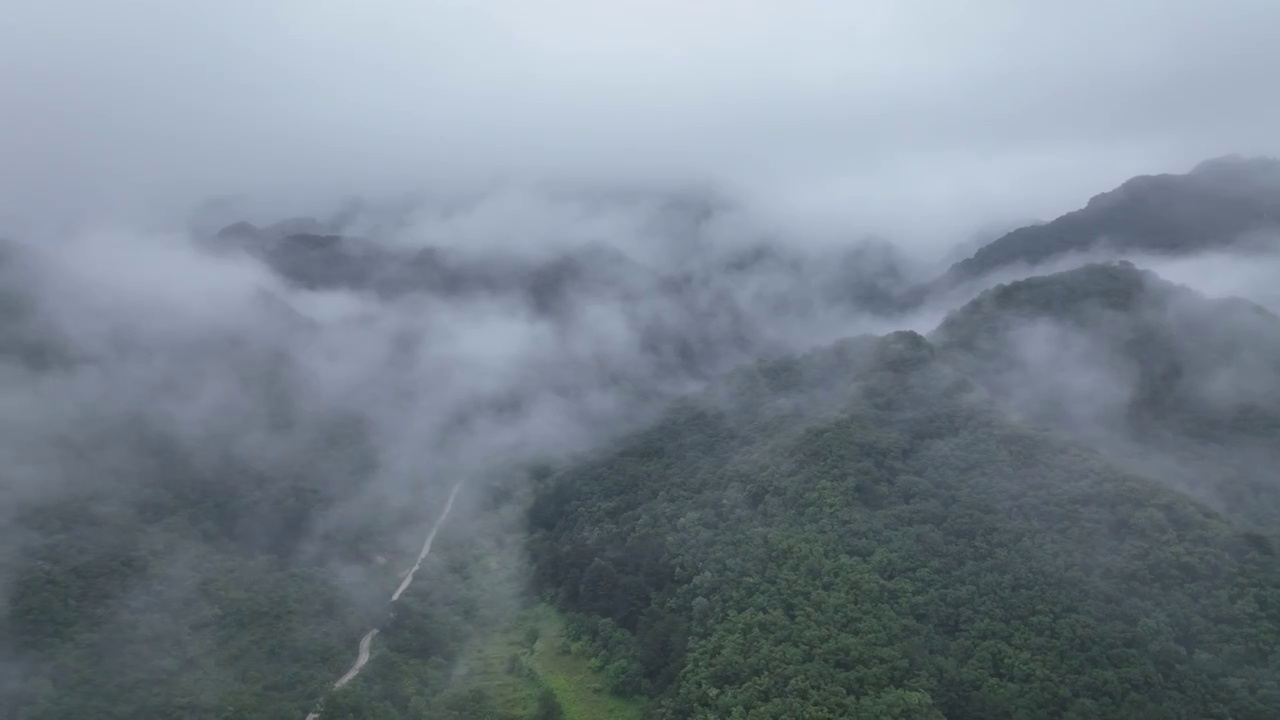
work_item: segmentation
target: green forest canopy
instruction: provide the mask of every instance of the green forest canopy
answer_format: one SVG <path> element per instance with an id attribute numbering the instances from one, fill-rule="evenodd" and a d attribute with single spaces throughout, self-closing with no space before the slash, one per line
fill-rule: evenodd
<path id="1" fill-rule="evenodd" d="M 1093 319 L 1098 306 L 1121 320 L 1123 351 L 1157 351 L 1185 372 L 1158 375 L 1180 402 L 1135 408 L 1136 451 L 1174 439 L 1197 453 L 1207 438 L 1228 449 L 1280 438 L 1266 408 L 1208 408 L 1180 384 L 1201 362 L 1187 347 L 1247 355 L 1257 347 L 1219 347 L 1210 333 L 1182 343 L 1177 334 L 1237 311 L 1173 293 L 1191 312 L 1158 314 L 1173 292 L 1125 266 L 1097 267 L 997 289 L 956 314 L 930 339 L 911 332 L 851 339 L 799 356 L 743 367 L 703 394 L 678 402 L 660 422 L 579 463 L 535 475 L 527 538 L 535 590 L 569 615 L 569 645 L 585 646 L 604 691 L 641 700 L 654 720 L 685 718 L 1274 718 L 1280 708 L 1280 559 L 1276 537 L 1242 514 L 1222 514 L 1055 427 L 1013 421 L 984 370 L 999 359 L 1007 318 Z M 482 690 L 455 684 L 474 637 L 501 626 L 483 546 L 447 539 L 379 637 L 375 660 L 347 692 L 328 693 L 367 626 L 385 616 L 383 605 L 352 605 L 328 558 L 300 553 L 293 532 L 339 501 L 338 488 L 309 486 L 310 465 L 274 471 L 202 466 L 149 431 L 141 435 L 156 466 L 130 477 L 127 507 L 91 494 L 65 499 L 25 518 L 24 529 L 40 539 L 14 568 L 1 642 L 26 670 L 20 687 L 6 688 L 6 718 L 300 718 L 323 696 L 327 718 L 515 719 Z M 309 464 L 367 463 L 358 425 L 327 426 Z M 1223 479 L 1234 508 L 1276 508 L 1277 487 L 1253 476 Z M 356 527 L 329 541 L 334 556 L 358 557 L 387 540 L 378 527 Z M 555 696 L 538 696 L 530 712 L 557 718 Z M 1272 319 L 1260 315 L 1250 337 L 1266 344 Z M 523 502 L 509 492 L 490 498 L 495 512 Z M 136 591 L 163 588 L 165 598 Z"/>

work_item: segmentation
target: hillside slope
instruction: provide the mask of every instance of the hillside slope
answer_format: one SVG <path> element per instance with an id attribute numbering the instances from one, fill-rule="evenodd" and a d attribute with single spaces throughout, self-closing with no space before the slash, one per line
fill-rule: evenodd
<path id="1" fill-rule="evenodd" d="M 993 394 L 1001 407 L 1014 418 L 1062 432 L 1101 450 L 1127 468 L 1159 478 L 1242 521 L 1267 529 L 1280 522 L 1280 333 L 1280 318 L 1257 305 L 1238 299 L 1211 299 L 1124 262 L 1108 265 L 1092 265 L 1053 275 L 1033 278 L 996 287 L 951 314 L 930 337 L 946 357 Z"/>
<path id="2" fill-rule="evenodd" d="M 983 246 L 970 257 L 956 263 L 935 284 L 935 290 L 982 277 L 1009 266 L 1032 266 L 1065 254 L 1083 252 L 1104 247 L 1122 254 L 1147 253 L 1180 255 L 1222 248 L 1280 232 L 1280 159 L 1228 156 L 1206 160 L 1186 174 L 1166 174 L 1134 177 L 1113 190 L 1093 197 L 1086 206 L 1045 223 L 1018 228 Z"/>
<path id="3" fill-rule="evenodd" d="M 1012 419 L 999 395 L 965 370 L 954 349 L 909 332 L 880 338 L 857 338 L 811 355 L 740 372 L 720 391 L 686 404 L 615 451 L 546 479 L 531 516 L 538 586 L 577 616 L 619 692 L 652 695 L 658 718 L 1118 718 L 1267 718 L 1280 710 L 1280 569 L 1276 537 L 1246 530 L 1154 478 L 1130 472 L 1069 436 Z"/>

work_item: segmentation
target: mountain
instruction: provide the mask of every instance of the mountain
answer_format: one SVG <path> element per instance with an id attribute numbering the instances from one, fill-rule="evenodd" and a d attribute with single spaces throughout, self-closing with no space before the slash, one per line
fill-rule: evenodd
<path id="1" fill-rule="evenodd" d="M 1095 266 L 997 289 L 952 316 L 930 339 L 911 332 L 855 338 L 807 355 L 745 368 L 615 449 L 545 479 L 531 513 L 537 586 L 569 613 L 617 692 L 651 697 L 653 718 L 788 717 L 1000 718 L 1053 717 L 1266 718 L 1280 708 L 1280 549 L 1273 527 L 1244 529 L 1151 473 L 1125 466 L 1078 435 L 1015 416 L 1001 369 L 985 372 L 1010 327 L 1046 313 L 1061 319 L 1117 313 L 1104 338 L 1131 352 L 1187 351 L 1195 338 L 1155 337 L 1147 348 L 1132 334 L 1145 327 L 1185 329 L 1208 319 L 1272 332 L 1267 339 L 1230 345 L 1228 330 L 1170 361 L 1191 372 L 1196 362 L 1229 349 L 1242 359 L 1276 341 L 1274 318 L 1237 304 L 1203 301 L 1128 266 Z M 1197 383 L 1180 384 L 1157 367 L 1155 381 L 1172 383 L 1171 408 L 1142 393 L 1149 379 L 1133 377 L 1133 415 L 1148 413 L 1172 432 L 1188 432 L 1176 416 L 1206 402 Z M 1280 446 L 1280 426 L 1261 420 L 1237 431 Z M 1220 439 L 1238 418 L 1215 405 L 1208 433 Z M 1265 490 L 1273 510 L 1280 490 L 1273 477 Z M 1240 410 L 1251 399 L 1230 395 Z M 1184 314 L 1160 324 L 1171 308 Z"/>
<path id="2" fill-rule="evenodd" d="M 935 284 L 933 292 L 1013 266 L 1033 266 L 1055 257 L 1105 248 L 1121 254 L 1188 254 L 1250 242 L 1254 236 L 1280 233 L 1280 159 L 1225 156 L 1204 161 L 1185 174 L 1165 174 L 1134 177 L 1113 190 L 1093 197 L 1086 206 L 1046 223 L 1017 228 L 975 251 L 973 255 L 954 264 Z"/>
<path id="3" fill-rule="evenodd" d="M 521 720 L 775 718 L 1144 718 L 1270 720 L 1280 712 L 1280 317 L 1245 300 L 1210 298 L 1127 262 L 1093 264 L 998 285 L 952 309 L 932 331 L 850 335 L 855 327 L 884 327 L 912 273 L 900 255 L 875 240 L 831 250 L 795 248 L 769 238 L 723 244 L 700 232 L 720 211 L 698 204 L 645 220 L 656 241 L 611 247 L 582 237 L 520 253 L 484 245 L 395 245 L 305 217 L 263 227 L 240 222 L 203 239 L 206 252 L 246 254 L 274 273 L 217 263 L 193 313 L 162 307 L 165 287 L 118 305 L 127 288 L 80 269 L 73 258 L 0 243 L 0 452 L 0 719 L 303 718 L 319 708 L 323 720 Z M 1273 166 L 1229 158 L 1196 168 L 1197 182 L 1245 203 L 1238 174 L 1262 177 Z M 434 524 L 458 483 L 457 506 L 437 539 Z M 369 662 L 348 685 L 333 687 L 357 656 Z M 393 605 L 387 603 L 413 567 L 418 579 Z M 1126 193 L 1088 212 L 1136 206 Z M 436 544 L 422 561 L 425 527 Z"/>
<path id="4" fill-rule="evenodd" d="M 897 293 L 911 281 L 911 269 L 897 248 L 882 240 L 870 239 L 833 249 L 805 249 L 766 239 L 750 242 L 717 243 L 697 235 L 689 226 L 706 221 L 715 209 L 677 211 L 644 218 L 656 234 L 640 247 L 612 246 L 604 242 L 566 243 L 544 251 L 523 254 L 482 247 L 420 245 L 402 246 L 337 233 L 313 220 L 297 219 L 261 228 L 243 221 L 226 227 L 203 243 L 218 252 L 243 252 L 261 261 L 291 285 L 313 291 L 341 290 L 370 295 L 385 301 L 418 301 L 460 303 L 505 303 L 543 322 L 561 325 L 588 322 L 603 308 L 619 313 L 645 353 L 672 376 L 709 378 L 750 357 L 780 354 L 811 340 L 816 325 L 835 335 L 840 326 L 898 309 Z"/>
<path id="5" fill-rule="evenodd" d="M 1051 428 L 1108 451 L 1114 460 L 1136 471 L 1146 469 L 1233 517 L 1266 528 L 1280 521 L 1280 484 L 1273 471 L 1280 463 L 1280 318 L 1253 303 L 1237 299 L 1210 299 L 1123 262 L 1109 265 L 1092 265 L 1049 276 L 1037 277 L 992 288 L 949 316 L 930 337 L 942 353 L 992 393 L 1005 409 L 1020 420 Z"/>

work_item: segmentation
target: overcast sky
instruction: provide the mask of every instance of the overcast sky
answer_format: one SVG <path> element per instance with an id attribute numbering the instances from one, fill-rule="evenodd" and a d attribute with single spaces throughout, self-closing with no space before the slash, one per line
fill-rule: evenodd
<path id="1" fill-rule="evenodd" d="M 1198 159 L 1228 152 L 1280 154 L 1280 95 L 1273 88 L 1280 57 L 1280 4 L 1271 0 L 1078 0 L 1054 3 L 1007 0 L 828 0 L 218 0 L 35 0 L 7 4 L 0 39 L 0 221 L 39 215 L 184 207 L 209 194 L 243 192 L 286 200 L 349 192 L 394 192 L 422 185 L 501 177 L 626 181 L 711 180 L 754 194 L 797 218 L 924 234 L 990 220 L 1054 216 L 1135 173 L 1188 170 Z"/>

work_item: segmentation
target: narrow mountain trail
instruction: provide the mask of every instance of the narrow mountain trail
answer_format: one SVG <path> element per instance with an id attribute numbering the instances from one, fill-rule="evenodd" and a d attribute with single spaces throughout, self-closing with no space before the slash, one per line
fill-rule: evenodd
<path id="1" fill-rule="evenodd" d="M 451 511 L 458 492 L 462 484 L 457 484 L 451 490 L 441 515 L 428 534 L 421 550 L 415 563 L 391 597 L 391 602 L 397 601 L 401 595 L 411 584 L 415 574 L 429 553 L 436 534 Z"/>
<path id="2" fill-rule="evenodd" d="M 451 490 L 441 513 L 431 528 L 425 539 L 421 550 L 413 566 L 405 573 L 401 582 L 391 597 L 390 602 L 395 603 L 412 583 L 414 575 L 430 552 L 434 539 L 450 514 L 463 483 L 456 483 Z M 335 682 L 334 689 L 339 689 L 358 676 L 369 660 L 372 640 L 379 633 L 379 628 L 373 628 L 361 638 L 355 663 L 344 675 Z M 323 702 L 321 702 L 313 711 L 306 716 L 305 720 L 319 720 Z"/>
<path id="3" fill-rule="evenodd" d="M 356 677 L 360 671 L 368 661 L 369 657 L 371 641 L 378 632 L 378 628 L 374 628 L 367 633 L 361 640 L 359 646 L 357 659 L 350 670 L 335 683 L 334 688 L 340 688 Z"/>

